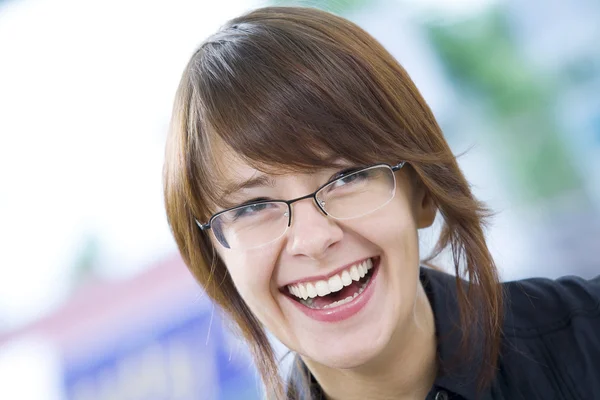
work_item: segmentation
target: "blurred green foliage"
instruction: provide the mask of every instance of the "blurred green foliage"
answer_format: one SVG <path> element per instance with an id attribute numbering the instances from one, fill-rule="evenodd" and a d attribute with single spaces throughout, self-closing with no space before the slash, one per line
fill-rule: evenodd
<path id="1" fill-rule="evenodd" d="M 310 7 L 318 8 L 324 10 L 337 14 L 343 14 L 357 9 L 365 5 L 373 3 L 373 1 L 365 0 L 272 0 L 271 4 L 275 6 L 287 6 Z"/>
<path id="2" fill-rule="evenodd" d="M 501 169 L 508 172 L 512 192 L 522 197 L 521 201 L 532 202 L 582 190 L 582 181 L 563 142 L 563 136 L 554 114 L 555 101 L 559 93 L 553 78 L 542 74 L 520 53 L 506 12 L 499 6 L 473 17 L 448 24 L 433 22 L 423 22 L 423 28 L 446 71 L 463 99 L 483 105 L 490 124 L 489 130 L 502 145 L 493 150 Z M 373 5 L 367 0 L 272 0 L 272 5 L 305 6 L 315 7 L 341 14 L 346 14 L 359 8 Z"/>
<path id="3" fill-rule="evenodd" d="M 518 181 L 517 190 L 525 201 L 536 201 L 542 198 L 550 198 L 581 189 L 582 183 L 563 141 L 559 126 L 554 115 L 555 100 L 558 93 L 551 78 L 540 73 L 519 52 L 511 31 L 507 15 L 500 9 L 496 8 L 474 18 L 445 25 L 430 23 L 424 24 L 427 34 L 442 63 L 462 97 L 483 104 L 493 126 L 489 131 L 501 136 L 500 161 L 507 165 L 512 176 Z"/>
<path id="4" fill-rule="evenodd" d="M 551 93 L 549 82 L 536 78 L 537 72 L 520 57 L 510 36 L 506 20 L 501 12 L 494 11 L 477 18 L 448 25 L 428 24 L 426 28 L 432 43 L 454 81 L 460 86 L 476 91 L 491 103 L 491 110 L 502 115 L 516 114 L 542 106 Z"/>

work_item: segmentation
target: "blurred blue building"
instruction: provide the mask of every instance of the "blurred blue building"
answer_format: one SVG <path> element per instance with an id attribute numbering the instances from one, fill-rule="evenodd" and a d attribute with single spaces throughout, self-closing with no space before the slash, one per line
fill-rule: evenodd
<path id="1" fill-rule="evenodd" d="M 29 326 L 0 338 L 0 346 L 22 337 L 35 336 L 44 340 L 58 356 L 58 371 L 46 371 L 50 375 L 59 375 L 61 383 L 58 392 L 48 398 L 71 400 L 212 400 L 252 400 L 260 398 L 260 383 L 245 346 L 225 328 L 219 312 L 202 293 L 179 258 L 174 257 L 151 268 L 146 272 L 125 282 L 93 283 L 84 286 L 57 312 Z"/>

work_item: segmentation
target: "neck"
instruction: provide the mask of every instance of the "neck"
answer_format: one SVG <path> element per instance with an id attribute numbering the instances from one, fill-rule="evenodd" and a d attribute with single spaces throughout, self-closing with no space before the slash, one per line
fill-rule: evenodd
<path id="1" fill-rule="evenodd" d="M 421 284 L 419 286 L 414 312 L 409 324 L 398 327 L 385 349 L 374 359 L 365 364 L 355 368 L 342 370 L 330 368 L 304 359 L 304 361 L 329 399 L 333 400 L 342 399 L 370 399 L 374 400 L 393 399 L 424 399 L 434 382 L 437 371 L 437 343 L 433 311 Z"/>

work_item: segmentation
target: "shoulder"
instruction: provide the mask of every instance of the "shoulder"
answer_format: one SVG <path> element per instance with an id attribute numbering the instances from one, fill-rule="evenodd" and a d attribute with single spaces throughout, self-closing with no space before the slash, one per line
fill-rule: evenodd
<path id="1" fill-rule="evenodd" d="M 548 398 L 582 399 L 600 391 L 600 380 L 598 374 L 600 367 L 600 287 L 600 277 L 588 280 L 571 276 L 554 280 L 538 278 L 504 283 L 505 301 L 505 320 L 503 332 L 503 341 L 496 390 L 506 394 L 505 398 L 535 398 L 542 393 Z"/>
<path id="2" fill-rule="evenodd" d="M 482 398 L 528 399 L 543 398 L 579 399 L 590 398 L 591 393 L 600 393 L 600 317 L 600 277 L 588 280 L 577 277 L 565 277 L 555 280 L 539 278 L 501 283 L 505 302 L 505 316 L 502 332 L 496 377 L 488 395 Z M 421 280 L 432 304 L 436 320 L 436 330 L 447 333 L 444 340 L 440 340 L 438 347 L 441 359 L 455 359 L 457 345 L 460 341 L 460 334 L 456 329 L 456 321 L 460 319 L 456 298 L 458 285 L 464 284 L 469 288 L 464 280 L 432 269 L 421 268 Z M 449 385 L 455 385 L 457 392 L 465 390 L 464 382 L 457 386 L 455 379 L 444 381 Z M 466 369 L 469 373 L 473 369 L 468 365 Z M 438 382 L 444 383 L 442 376 Z M 452 342 L 457 336 L 459 340 Z"/>
<path id="3" fill-rule="evenodd" d="M 574 321 L 583 324 L 596 324 L 600 333 L 600 276 L 588 280 L 580 277 L 572 276 L 563 277 L 558 279 L 534 278 L 502 283 L 505 307 L 505 319 L 504 326 L 505 334 L 514 336 L 531 334 L 535 336 L 564 328 L 573 327 Z M 452 313 L 456 308 L 456 294 L 458 284 L 467 284 L 463 280 L 443 272 L 427 268 L 421 268 L 421 280 L 430 298 L 435 313 Z"/>
<path id="4" fill-rule="evenodd" d="M 538 278 L 503 283 L 505 295 L 506 309 L 506 319 L 505 324 L 506 334 L 519 335 L 540 334 L 573 326 L 575 320 L 581 324 L 595 324 L 600 330 L 600 276 L 589 280 L 573 276 L 569 276 L 554 280 Z"/>

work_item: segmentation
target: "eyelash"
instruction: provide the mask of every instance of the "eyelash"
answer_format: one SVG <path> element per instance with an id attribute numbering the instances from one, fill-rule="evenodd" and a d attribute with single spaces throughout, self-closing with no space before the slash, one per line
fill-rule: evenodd
<path id="1" fill-rule="evenodd" d="M 338 172 L 331 177 L 327 183 L 329 183 L 338 179 L 342 177 L 350 174 L 356 171 L 361 169 L 361 167 L 351 167 L 347 168 Z"/>
<path id="2" fill-rule="evenodd" d="M 258 198 L 254 198 L 246 201 L 240 204 L 240 206 L 250 205 L 251 204 L 263 201 L 273 200 L 265 197 L 260 197 Z"/>

